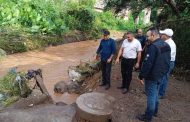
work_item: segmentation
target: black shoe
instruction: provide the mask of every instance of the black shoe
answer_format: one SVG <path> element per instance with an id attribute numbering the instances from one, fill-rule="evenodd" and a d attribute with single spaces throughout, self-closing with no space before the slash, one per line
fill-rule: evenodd
<path id="1" fill-rule="evenodd" d="M 157 113 L 152 116 L 157 117 L 158 117 L 158 114 Z"/>
<path id="2" fill-rule="evenodd" d="M 116 88 L 118 89 L 124 89 L 124 87 L 122 86 L 118 87 Z"/>
<path id="3" fill-rule="evenodd" d="M 105 87 L 105 91 L 106 90 L 110 89 L 110 85 L 106 85 Z"/>
<path id="4" fill-rule="evenodd" d="M 129 90 L 125 88 L 122 90 L 122 94 L 126 94 L 128 91 Z"/>
<path id="5" fill-rule="evenodd" d="M 99 86 L 105 86 L 107 84 L 101 83 L 100 82 Z"/>
<path id="6" fill-rule="evenodd" d="M 137 116 L 137 119 L 141 121 L 147 122 L 151 122 L 151 120 L 148 120 L 145 115 L 146 114 L 142 114 L 142 115 Z"/>

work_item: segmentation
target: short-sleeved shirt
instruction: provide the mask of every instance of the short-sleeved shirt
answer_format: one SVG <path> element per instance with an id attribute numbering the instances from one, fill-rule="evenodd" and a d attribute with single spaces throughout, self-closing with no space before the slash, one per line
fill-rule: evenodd
<path id="1" fill-rule="evenodd" d="M 137 52 L 142 51 L 141 43 L 136 39 L 135 38 L 130 42 L 126 39 L 124 40 L 121 47 L 123 48 L 123 52 L 122 56 L 127 59 L 135 59 L 137 56 Z"/>

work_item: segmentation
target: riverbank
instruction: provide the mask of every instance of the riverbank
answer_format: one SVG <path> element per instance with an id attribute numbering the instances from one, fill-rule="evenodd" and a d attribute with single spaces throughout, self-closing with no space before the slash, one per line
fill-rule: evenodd
<path id="1" fill-rule="evenodd" d="M 50 46 L 42 50 L 38 50 L 21 53 L 17 53 L 15 54 L 9 55 L 1 61 L 0 62 L 0 77 L 4 76 L 8 71 L 11 67 L 17 67 L 18 71 L 22 71 L 25 72 L 30 69 L 38 69 L 38 68 L 42 69 L 43 76 L 44 80 L 44 83 L 50 94 L 55 102 L 59 102 L 62 101 L 68 104 L 70 104 L 74 102 L 78 95 L 77 94 L 73 94 L 71 95 L 67 93 L 63 94 L 55 94 L 53 90 L 56 83 L 60 81 L 68 81 L 68 67 L 71 66 L 75 66 L 79 64 L 81 60 L 92 60 L 93 57 L 99 44 L 99 40 L 87 40 L 85 41 L 77 42 L 73 43 L 69 43 L 61 45 L 55 46 Z M 112 38 L 119 38 L 123 36 L 123 33 L 116 32 L 112 32 L 111 35 Z"/>

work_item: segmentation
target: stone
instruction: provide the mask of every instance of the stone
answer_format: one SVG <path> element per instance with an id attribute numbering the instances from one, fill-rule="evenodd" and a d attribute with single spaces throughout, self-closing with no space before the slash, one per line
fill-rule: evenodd
<path id="1" fill-rule="evenodd" d="M 51 96 L 48 96 L 44 94 L 37 94 L 37 96 L 31 95 L 26 98 L 21 98 L 16 102 L 12 104 L 7 108 L 10 109 L 21 109 L 28 108 L 32 103 L 34 107 L 35 106 L 43 103 L 53 103 Z"/>
<path id="2" fill-rule="evenodd" d="M 45 104 L 47 105 L 42 105 L 34 106 L 30 108 L 26 109 L 12 109 L 1 111 L 0 116 L 0 122 L 74 122 L 75 118 L 76 111 L 74 107 L 70 105 L 62 106 L 58 106 L 51 104 Z"/>
<path id="3" fill-rule="evenodd" d="M 68 73 L 70 80 L 75 81 L 79 80 L 81 76 L 81 74 L 74 69 L 70 68 L 69 67 Z"/>
<path id="4" fill-rule="evenodd" d="M 63 93 L 68 91 L 68 89 L 65 82 L 63 81 L 61 81 L 57 83 L 54 85 L 54 92 L 63 94 Z"/>
<path id="5" fill-rule="evenodd" d="M 76 101 L 77 107 L 77 115 L 78 117 L 83 119 L 87 121 L 100 122 L 107 122 L 111 117 L 111 113 L 113 112 L 113 108 L 115 101 L 116 100 L 112 97 L 108 95 L 103 93 L 93 92 L 91 93 L 87 93 L 82 95 L 78 97 Z"/>

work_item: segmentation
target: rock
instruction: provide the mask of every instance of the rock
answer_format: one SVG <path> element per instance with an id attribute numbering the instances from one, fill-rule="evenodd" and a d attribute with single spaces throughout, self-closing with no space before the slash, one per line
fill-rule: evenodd
<path id="1" fill-rule="evenodd" d="M 79 80 L 81 76 L 81 74 L 74 69 L 70 68 L 69 67 L 68 73 L 70 80 L 75 81 Z"/>
<path id="2" fill-rule="evenodd" d="M 68 91 L 68 87 L 67 87 L 65 82 L 63 81 L 61 81 L 57 83 L 54 85 L 54 92 L 63 94 L 63 93 Z"/>
<path id="3" fill-rule="evenodd" d="M 99 122 L 107 122 L 111 117 L 111 113 L 113 112 L 113 108 L 115 101 L 116 100 L 112 97 L 108 95 L 103 93 L 93 92 L 91 93 L 87 93 L 82 95 L 78 97 L 76 101 L 77 107 L 77 116 L 81 119 L 88 121 Z"/>
<path id="4" fill-rule="evenodd" d="M 40 94 L 42 95 L 34 96 L 31 95 L 26 98 L 22 98 L 20 99 L 16 102 L 9 106 L 8 109 L 14 109 L 12 108 L 16 109 L 19 109 L 28 108 L 32 103 L 34 106 L 37 105 L 44 103 L 53 103 L 52 98 L 51 97 L 44 94 Z"/>
<path id="5" fill-rule="evenodd" d="M 63 102 L 56 102 L 56 106 L 66 106 L 67 104 Z"/>
<path id="6" fill-rule="evenodd" d="M 71 82 L 67 85 L 68 93 L 75 93 L 79 94 L 81 90 L 81 86 L 76 82 Z"/>
<path id="7" fill-rule="evenodd" d="M 30 96 L 38 97 L 38 96 L 42 95 L 42 92 L 38 89 L 33 89 L 33 90 Z"/>
<path id="8" fill-rule="evenodd" d="M 2 111 L 0 114 L 0 122 L 74 122 L 75 118 L 76 111 L 74 107 L 69 105 L 63 106 L 57 106 L 52 104 L 48 104 L 46 105 L 42 105 L 34 106 L 28 109 L 14 109 Z"/>

